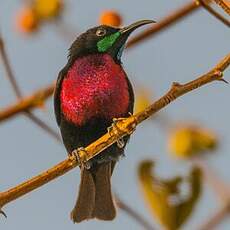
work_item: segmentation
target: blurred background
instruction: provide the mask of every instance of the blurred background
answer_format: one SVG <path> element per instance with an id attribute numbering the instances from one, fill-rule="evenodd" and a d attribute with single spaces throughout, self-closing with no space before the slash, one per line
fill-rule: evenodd
<path id="1" fill-rule="evenodd" d="M 212 130 L 213 136 L 219 140 L 216 150 L 201 157 L 215 173 L 218 179 L 227 185 L 229 181 L 230 128 L 229 124 L 230 110 L 228 99 L 230 95 L 230 89 L 228 85 L 221 82 L 215 82 L 181 97 L 161 111 L 155 119 L 150 119 L 141 124 L 133 135 L 126 149 L 126 157 L 120 160 L 112 179 L 113 189 L 125 203 L 135 210 L 150 223 L 154 229 L 163 229 L 162 224 L 147 205 L 141 188 L 142 184 L 138 175 L 138 167 L 142 161 L 147 159 L 155 162 L 154 171 L 160 179 L 171 178 L 178 175 L 184 176 L 188 175 L 193 161 L 188 157 L 181 158 L 171 152 L 177 148 L 170 142 L 172 125 L 179 124 L 192 124 Z M 119 15 L 123 26 L 141 19 L 152 19 L 158 22 L 167 15 L 190 2 L 185 0 L 159 1 L 141 0 L 143 1 L 100 0 L 96 1 L 70 0 L 63 1 L 58 13 L 59 17 L 27 25 L 22 22 L 22 12 L 29 3 L 21 0 L 9 1 L 3 0 L 0 9 L 0 31 L 14 73 L 23 95 L 29 95 L 36 90 L 44 87 L 56 80 L 58 73 L 67 62 L 68 49 L 75 38 L 87 29 L 99 24 L 101 15 L 111 9 Z M 175 24 L 155 35 L 134 45 L 125 51 L 122 59 L 124 68 L 134 86 L 139 105 L 147 104 L 164 94 L 174 81 L 185 83 L 207 72 L 229 52 L 230 31 L 228 27 L 201 6 L 187 16 L 182 18 Z M 69 214 L 75 202 L 79 180 L 79 169 L 76 168 L 65 175 L 13 202 L 4 207 L 4 211 L 9 218 L 0 217 L 0 228 L 5 230 L 20 229 L 111 229 L 144 229 L 123 210 L 118 210 L 118 217 L 112 222 L 105 222 L 94 220 L 75 225 L 70 221 Z M 47 169 L 66 158 L 66 151 L 64 146 L 29 120 L 25 115 L 20 115 L 1 123 L 0 129 L 1 145 L 0 172 L 0 190 L 3 191 Z M 201 183 L 203 188 L 191 214 L 181 228 L 189 230 L 197 229 L 215 214 L 221 206 L 220 199 L 204 178 Z M 17 100 L 6 76 L 6 72 L 1 61 L 0 74 L 1 78 L 0 91 L 0 105 L 3 109 Z M 51 96 L 42 108 L 36 108 L 33 112 L 55 130 L 59 132 L 55 121 L 53 109 L 53 99 Z M 230 221 L 225 217 L 215 229 L 226 230 L 230 228 Z M 229 16 L 217 6 L 213 7 L 229 20 Z M 225 79 L 230 80 L 230 69 L 225 71 Z"/>

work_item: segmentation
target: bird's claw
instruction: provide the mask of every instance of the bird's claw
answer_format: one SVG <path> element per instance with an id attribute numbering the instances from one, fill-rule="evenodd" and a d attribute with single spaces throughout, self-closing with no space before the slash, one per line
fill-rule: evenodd
<path id="1" fill-rule="evenodd" d="M 117 127 L 117 122 L 125 119 L 127 118 L 113 118 L 113 122 L 111 126 L 107 128 L 107 130 L 110 136 L 112 136 L 112 132 L 114 132 L 116 134 L 121 132 L 118 126 Z M 120 148 L 123 148 L 125 145 L 124 139 L 123 138 L 119 138 L 115 141 L 117 142 L 117 146 Z"/>
<path id="2" fill-rule="evenodd" d="M 79 152 L 84 152 L 85 155 L 87 155 L 87 152 L 84 147 L 81 147 L 75 150 L 70 153 L 69 152 L 69 156 L 70 158 L 74 157 L 77 161 L 78 162 L 79 162 L 81 168 L 83 168 L 87 169 L 87 170 L 91 168 L 91 164 L 90 162 L 85 160 L 80 156 Z"/>
<path id="3" fill-rule="evenodd" d="M 124 139 L 122 138 L 118 139 L 117 140 L 117 144 L 118 148 L 124 148 L 125 144 Z"/>
<path id="4" fill-rule="evenodd" d="M 4 211 L 0 210 L 0 214 L 2 214 L 6 219 L 7 217 L 7 216 Z"/>

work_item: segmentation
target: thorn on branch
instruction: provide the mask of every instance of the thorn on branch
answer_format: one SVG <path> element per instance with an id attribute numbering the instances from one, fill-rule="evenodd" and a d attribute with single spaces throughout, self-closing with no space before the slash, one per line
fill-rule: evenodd
<path id="1" fill-rule="evenodd" d="M 181 84 L 177 82 L 173 82 L 172 84 L 172 88 L 177 88 L 181 87 Z"/>
<path id="2" fill-rule="evenodd" d="M 221 81 L 227 84 L 229 84 L 229 82 L 223 78 L 223 72 L 217 69 L 214 73 L 214 77 L 215 76 L 218 78 L 215 80 L 220 81 Z"/>
<path id="3" fill-rule="evenodd" d="M 6 219 L 7 217 L 7 216 L 4 211 L 0 210 L 0 214 L 2 214 Z"/>
<path id="4" fill-rule="evenodd" d="M 217 80 L 220 81 L 221 81 L 227 84 L 229 84 L 229 82 L 223 78 Z"/>

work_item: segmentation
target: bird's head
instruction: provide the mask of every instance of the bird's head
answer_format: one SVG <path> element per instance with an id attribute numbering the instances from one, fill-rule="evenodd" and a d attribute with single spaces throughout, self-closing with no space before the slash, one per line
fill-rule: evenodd
<path id="1" fill-rule="evenodd" d="M 151 23 L 156 22 L 152 20 L 142 20 L 134 23 L 126 27 L 122 28 L 116 28 L 104 25 L 92 28 L 88 30 L 84 33 L 79 36 L 73 43 L 69 51 L 70 51 L 69 56 L 70 60 L 73 60 L 79 57 L 88 55 L 89 54 L 106 53 L 112 56 L 112 57 L 116 62 L 120 62 L 120 59 L 127 40 L 129 36 L 133 31 L 139 27 Z"/>

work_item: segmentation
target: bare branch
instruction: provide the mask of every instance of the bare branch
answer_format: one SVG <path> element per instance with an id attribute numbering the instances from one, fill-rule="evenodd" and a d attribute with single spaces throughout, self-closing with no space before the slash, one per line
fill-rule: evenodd
<path id="1" fill-rule="evenodd" d="M 36 116 L 33 113 L 29 112 L 27 113 L 27 117 L 28 117 L 36 124 L 45 131 L 49 134 L 59 142 L 61 142 L 62 141 L 60 135 L 55 131 L 54 130 L 54 129 L 49 126 L 44 122 L 41 120 Z"/>
<path id="2" fill-rule="evenodd" d="M 15 94 L 19 99 L 22 96 L 21 92 L 14 76 L 9 60 L 8 56 L 5 49 L 4 42 L 0 33 L 0 53 L 2 61 L 6 71 L 6 75 L 10 82 L 15 93 Z"/>
<path id="3" fill-rule="evenodd" d="M 200 3 L 208 12 L 219 20 L 227 26 L 230 27 L 230 21 L 229 21 L 226 19 L 212 8 L 209 4 L 207 4 L 205 0 L 198 0 Z"/>
<path id="4" fill-rule="evenodd" d="M 55 85 L 55 83 L 52 83 L 44 88 L 40 89 L 32 94 L 32 95 L 23 98 L 19 100 L 16 103 L 9 106 L 0 110 L 0 122 L 1 122 L 14 116 L 18 114 L 19 113 L 27 111 L 25 110 L 29 110 L 32 108 L 41 106 L 47 98 L 51 96 L 53 93 Z"/>
<path id="5" fill-rule="evenodd" d="M 229 215 L 229 204 L 225 205 L 218 210 L 211 218 L 208 218 L 208 221 L 201 226 L 201 227 L 197 229 L 199 230 L 212 230 L 216 229 L 217 225 L 219 225 L 223 220 L 225 218 Z"/>
<path id="6" fill-rule="evenodd" d="M 196 156 L 193 160 L 195 165 L 197 165 L 202 171 L 204 175 L 205 179 L 206 182 L 211 186 L 215 193 L 217 197 L 218 198 L 219 198 L 221 202 L 221 206 L 211 218 L 208 218 L 208 221 L 204 221 L 206 222 L 200 226 L 199 230 L 207 230 L 216 229 L 216 226 L 222 222 L 229 214 L 230 208 L 230 190 L 229 185 L 225 183 L 219 178 L 217 176 L 213 170 L 208 165 L 208 164 L 198 157 L 196 159 Z"/>
<path id="7" fill-rule="evenodd" d="M 221 203 L 222 203 L 226 204 L 229 200 L 230 196 L 230 188 L 228 184 L 223 181 L 219 178 L 218 177 L 212 168 L 203 160 L 199 157 L 194 157 L 193 160 L 194 164 L 198 166 L 201 169 L 205 179 L 205 181 L 212 189 L 217 197 L 218 198 L 220 199 Z"/>
<path id="8" fill-rule="evenodd" d="M 116 195 L 115 198 L 116 204 L 119 208 L 120 209 L 126 213 L 140 224 L 143 228 L 143 229 L 150 230 L 154 230 L 154 229 L 150 223 L 144 219 L 143 218 L 141 215 L 136 212 L 137 211 L 132 209 L 126 204 Z"/>
<path id="9" fill-rule="evenodd" d="M 8 55 L 5 48 L 3 39 L 0 33 L 0 55 L 2 59 L 3 63 L 4 66 L 6 71 L 6 75 L 11 84 L 15 94 L 19 100 L 20 99 L 23 97 L 23 96 L 21 91 L 19 87 L 15 77 L 9 60 Z M 42 129 L 48 133 L 52 136 L 57 140 L 59 141 L 61 140 L 60 137 L 57 132 L 56 132 L 48 125 L 30 111 L 26 110 L 24 112 L 25 117 L 26 116 L 37 125 Z"/>
<path id="10" fill-rule="evenodd" d="M 215 66 L 216 67 L 206 74 L 192 81 L 185 84 L 174 83 L 169 91 L 163 96 L 158 100 L 148 107 L 143 111 L 131 116 L 127 118 L 120 119 L 116 119 L 110 131 L 84 149 L 75 150 L 72 155 L 72 156 L 65 160 L 48 170 L 19 185 L 4 192 L 0 193 L 0 207 L 2 207 L 6 204 L 18 198 L 39 187 L 60 176 L 64 174 L 81 163 L 82 164 L 86 163 L 89 160 L 125 136 L 129 135 L 135 130 L 136 126 L 143 121 L 163 108 L 174 100 L 182 95 L 200 87 L 211 82 L 218 80 L 222 80 L 223 72 L 230 64 L 230 54 L 229 54 Z"/>
<path id="11" fill-rule="evenodd" d="M 227 4 L 225 1 L 221 0 L 214 0 L 216 3 L 217 4 L 229 15 L 230 15 L 230 4 Z"/>
<path id="12" fill-rule="evenodd" d="M 129 40 L 129 41 L 127 44 L 127 48 L 129 48 L 136 44 L 137 43 L 151 37 L 152 36 L 168 28 L 168 27 L 173 25 L 180 20 L 186 16 L 187 16 L 196 11 L 200 6 L 199 2 L 193 1 L 192 1 L 179 8 L 159 21 L 155 24 L 149 28 L 145 30 Z"/>

